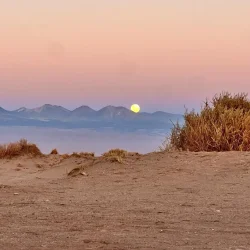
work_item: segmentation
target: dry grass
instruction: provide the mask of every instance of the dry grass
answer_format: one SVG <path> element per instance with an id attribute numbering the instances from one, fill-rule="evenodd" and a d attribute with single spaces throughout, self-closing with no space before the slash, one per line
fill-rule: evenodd
<path id="1" fill-rule="evenodd" d="M 70 155 L 71 154 L 65 154 L 61 155 L 62 158 L 60 162 L 65 161 L 63 160 L 69 159 L 73 157 L 74 158 L 80 158 L 89 159 L 87 160 L 93 159 L 95 158 L 95 154 L 94 153 L 84 152 L 76 153 L 78 152 L 74 152 Z"/>
<path id="2" fill-rule="evenodd" d="M 42 154 L 40 150 L 35 144 L 29 143 L 25 139 L 21 139 L 19 142 L 11 143 L 3 145 L 0 145 L 0 158 L 11 158 L 24 155 L 37 156 L 41 156 Z"/>
<path id="3" fill-rule="evenodd" d="M 53 149 L 50 154 L 53 155 L 58 155 L 58 153 L 57 149 Z"/>
<path id="4" fill-rule="evenodd" d="M 113 162 L 117 162 L 122 163 L 124 158 L 127 156 L 128 152 L 124 150 L 120 149 L 112 149 L 102 155 L 102 157 L 106 160 Z"/>
<path id="5" fill-rule="evenodd" d="M 178 150 L 193 151 L 250 151 L 250 102 L 245 93 L 233 95 L 227 92 L 217 95 L 212 100 L 210 104 L 206 100 L 205 104 L 200 113 L 190 112 L 186 111 L 184 116 L 185 122 L 184 126 L 182 127 L 177 123 L 172 130 L 172 131 L 165 148 L 173 148 Z"/>
<path id="6" fill-rule="evenodd" d="M 70 156 L 70 157 L 85 158 L 92 158 L 96 155 L 92 152 L 82 152 L 76 153 L 78 152 L 73 152 Z"/>

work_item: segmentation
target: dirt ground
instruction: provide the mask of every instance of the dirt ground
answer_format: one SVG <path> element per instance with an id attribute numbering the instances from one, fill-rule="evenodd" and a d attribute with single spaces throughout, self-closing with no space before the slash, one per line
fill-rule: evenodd
<path id="1" fill-rule="evenodd" d="M 85 169 L 87 176 L 68 177 L 66 173 L 76 166 L 87 163 L 85 159 L 75 158 L 63 160 L 60 156 L 54 155 L 33 159 L 24 157 L 11 160 L 0 160 L 0 250 L 8 250 L 29 249 L 35 250 L 46 249 L 56 250 L 63 249 L 133 249 L 182 249 L 186 250 L 193 249 L 239 250 L 250 249 L 250 153 L 239 152 L 219 153 L 156 153 L 140 156 L 136 155 L 128 157 L 124 164 L 105 162 L 101 162 Z"/>

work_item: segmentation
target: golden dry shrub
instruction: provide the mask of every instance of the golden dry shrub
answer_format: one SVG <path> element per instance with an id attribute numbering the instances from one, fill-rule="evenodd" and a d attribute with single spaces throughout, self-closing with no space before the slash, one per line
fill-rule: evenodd
<path id="1" fill-rule="evenodd" d="M 214 97 L 209 105 L 207 100 L 200 113 L 186 111 L 184 118 L 184 124 L 182 127 L 177 123 L 172 130 L 170 135 L 169 146 L 178 150 L 193 151 L 197 152 L 200 151 L 250 151 L 250 102 L 247 98 L 247 94 L 244 93 L 232 95 L 227 92 L 223 92 L 223 93 Z"/>
<path id="2" fill-rule="evenodd" d="M 53 155 L 57 155 L 58 153 L 57 149 L 53 149 L 50 154 Z"/>
<path id="3" fill-rule="evenodd" d="M 92 152 L 82 152 L 76 153 L 78 152 L 73 152 L 71 155 L 71 157 L 82 158 L 92 158 L 96 155 Z"/>
<path id="4" fill-rule="evenodd" d="M 120 149 L 112 149 L 107 152 L 106 152 L 103 154 L 102 155 L 104 158 L 112 162 L 117 162 L 122 163 L 124 158 L 128 155 L 127 151 Z"/>
<path id="5" fill-rule="evenodd" d="M 22 139 L 18 142 L 1 145 L 0 146 L 0 158 L 12 158 L 18 156 L 25 155 L 38 156 L 42 155 L 41 151 L 40 150 L 35 144 L 29 143 L 28 143 L 26 139 Z"/>
<path id="6" fill-rule="evenodd" d="M 95 153 L 93 152 L 80 152 L 79 154 L 83 157 L 94 157 L 95 155 Z"/>

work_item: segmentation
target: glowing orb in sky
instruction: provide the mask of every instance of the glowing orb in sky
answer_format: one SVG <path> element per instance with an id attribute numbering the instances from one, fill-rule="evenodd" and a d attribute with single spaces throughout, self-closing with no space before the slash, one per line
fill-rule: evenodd
<path id="1" fill-rule="evenodd" d="M 133 104 L 131 107 L 131 111 L 134 111 L 132 112 L 138 113 L 140 110 L 140 106 L 137 104 Z"/>

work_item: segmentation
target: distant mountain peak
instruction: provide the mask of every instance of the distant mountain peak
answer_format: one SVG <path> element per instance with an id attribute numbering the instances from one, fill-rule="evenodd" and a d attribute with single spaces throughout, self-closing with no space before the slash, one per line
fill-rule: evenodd
<path id="1" fill-rule="evenodd" d="M 90 110 L 95 111 L 95 110 L 86 105 L 83 105 L 79 107 L 73 110 L 73 111 L 78 110 Z"/>
<path id="2" fill-rule="evenodd" d="M 115 106 L 109 105 L 105 107 L 104 107 L 98 111 L 108 110 L 113 111 L 117 110 L 115 111 L 122 110 L 126 110 L 131 111 L 125 107 L 121 106 Z"/>
<path id="3" fill-rule="evenodd" d="M 27 111 L 27 108 L 23 107 L 20 108 L 15 111 L 18 112 L 23 112 Z"/>
<path id="4" fill-rule="evenodd" d="M 102 117 L 106 119 L 121 118 L 128 119 L 126 118 L 133 117 L 135 114 L 128 109 L 124 107 L 120 106 L 116 107 L 116 106 L 109 105 L 101 109 L 97 112 L 99 117 Z"/>
<path id="5" fill-rule="evenodd" d="M 32 109 L 35 112 L 39 113 L 54 110 L 52 111 L 56 111 L 59 110 L 57 111 L 71 112 L 65 108 L 61 106 L 48 104 L 44 104 L 43 106 Z"/>
<path id="6" fill-rule="evenodd" d="M 97 112 L 88 106 L 84 105 L 83 105 L 77 108 L 72 111 L 71 110 L 72 117 L 85 117 L 90 116 L 96 113 Z"/>
<path id="7" fill-rule="evenodd" d="M 1 107 L 0 108 L 0 112 L 3 113 L 7 113 L 8 111 Z"/>
<path id="8" fill-rule="evenodd" d="M 49 104 L 45 104 L 40 107 L 41 108 L 59 108 L 66 109 L 62 107 L 63 106 Z"/>

